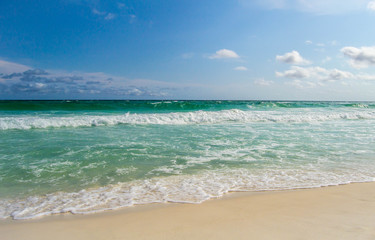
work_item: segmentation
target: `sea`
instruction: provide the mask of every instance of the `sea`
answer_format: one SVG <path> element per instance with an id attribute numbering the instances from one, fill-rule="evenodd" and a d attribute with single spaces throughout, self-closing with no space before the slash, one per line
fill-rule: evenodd
<path id="1" fill-rule="evenodd" d="M 321 102 L 299 101 L 101 101 L 73 101 L 0 101 L 0 218 L 31 219 L 47 215 L 64 213 L 85 214 L 145 204 L 160 203 L 191 203 L 198 204 L 209 199 L 218 198 L 229 192 L 246 191 L 266 191 L 324 187 L 357 182 L 375 181 L 375 102 Z"/>

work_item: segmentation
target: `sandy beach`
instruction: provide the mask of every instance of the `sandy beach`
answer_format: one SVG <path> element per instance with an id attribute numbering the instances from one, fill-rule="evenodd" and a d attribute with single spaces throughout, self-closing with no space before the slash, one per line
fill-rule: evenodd
<path id="1" fill-rule="evenodd" d="M 88 215 L 56 215 L 34 220 L 4 220 L 0 222 L 0 234 L 2 240 L 27 239 L 108 239 L 375 239 L 375 183 L 357 183 L 347 185 L 310 189 L 249 193 L 231 193 L 220 199 L 215 199 L 199 204 L 159 204 L 131 207 L 120 210 Z"/>

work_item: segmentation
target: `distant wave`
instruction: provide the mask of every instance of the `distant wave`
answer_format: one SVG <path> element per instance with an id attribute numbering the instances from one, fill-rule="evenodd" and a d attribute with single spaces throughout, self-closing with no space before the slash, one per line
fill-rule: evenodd
<path id="1" fill-rule="evenodd" d="M 336 120 L 348 120 L 371 119 L 375 119 L 375 111 L 352 111 L 348 112 L 332 111 L 293 112 L 269 111 L 244 111 L 236 109 L 231 110 L 211 111 L 179 112 L 170 113 L 138 114 L 106 115 L 83 115 L 65 116 L 57 117 L 56 115 L 48 116 L 9 116 L 0 118 L 0 130 L 18 129 L 22 130 L 33 129 L 70 127 L 83 127 L 102 126 L 124 124 L 148 124 L 171 125 L 202 124 L 214 124 L 232 122 L 237 122 L 241 123 L 245 122 L 274 122 L 297 123 L 305 122 L 309 123 Z"/>
<path id="2" fill-rule="evenodd" d="M 375 102 L 320 102 L 298 101 L 213 101 L 201 101 L 197 100 L 191 101 L 153 101 L 149 100 L 145 101 L 127 100 L 109 100 L 105 101 L 95 100 L 83 100 L 61 101 L 0 101 L 0 111 L 57 111 L 70 112 L 91 111 L 95 112 L 100 111 L 125 112 L 130 111 L 150 111 L 148 112 L 163 111 L 169 112 L 178 111 L 189 111 L 206 110 L 215 111 L 233 109 L 233 108 L 244 110 L 251 108 L 252 109 L 267 109 L 290 108 L 370 108 L 375 109 Z"/>

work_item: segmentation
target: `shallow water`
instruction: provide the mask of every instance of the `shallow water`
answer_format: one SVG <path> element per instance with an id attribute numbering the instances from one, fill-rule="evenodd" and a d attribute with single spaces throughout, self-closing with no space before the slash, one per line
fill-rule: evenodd
<path id="1" fill-rule="evenodd" d="M 140 204 L 159 202 L 184 202 L 199 203 L 210 198 L 218 197 L 229 191 L 249 191 L 304 188 L 359 182 L 373 181 L 375 176 L 375 102 L 275 102 L 245 101 L 0 101 L 0 217 L 22 219 L 63 212 L 86 213 Z"/>

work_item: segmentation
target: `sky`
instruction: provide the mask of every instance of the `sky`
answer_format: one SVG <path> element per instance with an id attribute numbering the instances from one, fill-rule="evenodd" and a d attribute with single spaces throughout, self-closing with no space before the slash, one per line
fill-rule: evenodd
<path id="1" fill-rule="evenodd" d="M 282 100 L 300 100 L 375 101 L 375 32 L 371 26 L 375 21 L 375 0 L 176 0 L 117 0 L 2 0 L 0 4 L 0 99 L 175 99 Z"/>

